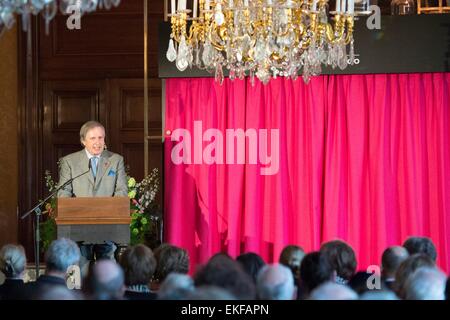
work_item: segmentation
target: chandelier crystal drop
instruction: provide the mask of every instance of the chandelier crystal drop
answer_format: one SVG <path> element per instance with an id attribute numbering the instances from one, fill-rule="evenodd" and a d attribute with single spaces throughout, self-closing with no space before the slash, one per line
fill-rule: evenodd
<path id="1" fill-rule="evenodd" d="M 296 79 L 300 72 L 306 84 L 314 76 L 321 74 L 323 65 L 343 69 L 354 63 L 354 42 L 353 38 L 354 16 L 354 0 L 337 0 L 335 11 L 330 11 L 327 0 L 193 0 L 192 9 L 187 9 L 185 0 L 171 0 L 171 32 L 167 54 L 167 59 L 175 64 L 181 72 L 192 66 L 215 73 L 215 79 L 222 84 L 225 68 L 231 80 L 241 79 L 247 74 L 251 78 L 255 76 L 265 85 L 270 79 L 280 76 Z"/>

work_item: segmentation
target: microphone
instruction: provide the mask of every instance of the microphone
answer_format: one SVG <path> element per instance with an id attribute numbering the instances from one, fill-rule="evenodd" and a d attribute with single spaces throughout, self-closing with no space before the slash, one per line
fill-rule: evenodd
<path id="1" fill-rule="evenodd" d="M 88 170 L 74 177 L 73 177 L 64 183 L 62 186 L 58 187 L 56 191 L 58 191 L 63 188 L 70 183 L 79 177 L 88 173 L 91 171 L 91 160 L 89 160 L 88 163 Z"/>
<path id="2" fill-rule="evenodd" d="M 20 217 L 23 219 L 27 217 L 30 213 L 34 211 L 42 205 L 49 199 L 55 195 L 58 191 L 62 189 L 66 186 L 71 183 L 76 179 L 90 172 L 91 170 L 91 161 L 89 160 L 88 166 L 88 170 L 76 176 L 71 178 L 63 184 L 55 189 L 52 193 L 43 200 L 39 202 L 36 206 Z"/>

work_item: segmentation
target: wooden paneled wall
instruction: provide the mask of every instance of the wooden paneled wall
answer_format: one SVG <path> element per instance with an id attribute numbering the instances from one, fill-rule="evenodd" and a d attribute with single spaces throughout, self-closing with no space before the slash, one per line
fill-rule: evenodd
<path id="1" fill-rule="evenodd" d="M 17 208 L 18 186 L 18 156 L 17 147 L 18 143 L 17 134 L 18 113 L 17 109 L 18 101 L 17 54 L 17 27 L 10 30 L 3 30 L 4 32 L 0 38 L 0 139 L 1 143 L 0 164 L 0 247 L 7 243 L 17 242 Z"/>
<path id="2" fill-rule="evenodd" d="M 21 150 L 20 175 L 21 189 L 20 210 L 25 211 L 35 202 L 47 194 L 43 178 L 45 170 L 50 170 L 57 181 L 57 162 L 60 157 L 81 149 L 79 138 L 79 129 L 84 122 L 93 119 L 100 121 L 106 128 L 106 142 L 109 150 L 122 154 L 132 176 L 142 180 L 144 173 L 143 70 L 144 64 L 143 47 L 143 0 L 122 0 L 120 6 L 109 11 L 101 10 L 81 17 L 81 29 L 69 30 L 66 26 L 66 16 L 59 15 L 52 22 L 49 35 L 46 35 L 42 19 L 33 22 L 33 32 L 20 34 L 21 53 L 19 57 L 24 67 L 21 84 L 24 96 L 21 137 L 25 142 Z M 150 135 L 161 136 L 161 80 L 157 78 L 157 27 L 164 17 L 163 12 L 164 0 L 149 1 L 148 47 L 149 75 L 149 121 Z M 162 140 L 150 141 L 149 156 L 149 168 L 157 167 L 162 171 Z M 33 239 L 31 218 L 20 223 L 19 237 L 31 249 Z"/>

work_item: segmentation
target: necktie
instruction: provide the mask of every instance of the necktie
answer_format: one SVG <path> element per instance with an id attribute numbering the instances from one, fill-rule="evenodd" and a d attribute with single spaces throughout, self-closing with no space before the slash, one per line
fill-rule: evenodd
<path id="1" fill-rule="evenodd" d="M 92 164 L 92 166 L 91 167 L 94 178 L 96 177 L 97 170 L 98 158 L 99 157 L 93 157 L 91 158 Z"/>

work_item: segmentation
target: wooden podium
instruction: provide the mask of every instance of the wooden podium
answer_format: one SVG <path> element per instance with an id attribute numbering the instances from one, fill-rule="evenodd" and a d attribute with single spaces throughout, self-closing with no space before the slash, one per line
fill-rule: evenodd
<path id="1" fill-rule="evenodd" d="M 71 239 L 74 241 L 82 241 L 95 244 L 109 240 L 121 244 L 129 244 L 130 240 L 130 224 L 131 220 L 130 213 L 130 203 L 128 197 L 82 197 L 78 198 L 57 198 L 56 212 L 57 238 L 63 237 Z"/>

